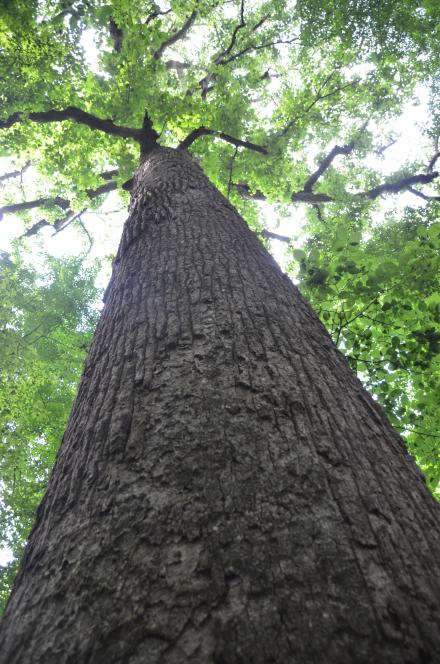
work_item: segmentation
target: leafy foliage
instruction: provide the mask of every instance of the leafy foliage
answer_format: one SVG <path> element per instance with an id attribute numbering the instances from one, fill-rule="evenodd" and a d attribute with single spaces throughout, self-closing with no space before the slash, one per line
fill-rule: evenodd
<path id="1" fill-rule="evenodd" d="M 394 426 L 402 432 L 406 432 L 409 448 L 424 471 L 431 489 L 435 492 L 440 482 L 440 435 L 437 416 L 440 406 L 440 279 L 439 264 L 440 242 L 440 223 L 435 221 L 434 208 L 426 210 L 407 209 L 402 219 L 397 222 L 392 218 L 369 234 L 363 234 L 349 218 L 328 216 L 303 250 L 292 250 L 293 258 L 299 265 L 299 280 L 302 291 L 307 295 L 337 344 L 346 355 L 350 364 L 383 406 Z"/>

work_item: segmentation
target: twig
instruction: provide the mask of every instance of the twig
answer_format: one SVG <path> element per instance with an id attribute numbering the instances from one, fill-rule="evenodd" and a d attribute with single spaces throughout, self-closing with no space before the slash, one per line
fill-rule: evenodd
<path id="1" fill-rule="evenodd" d="M 285 136 L 302 117 L 307 113 L 319 102 L 347 89 L 348 88 L 358 84 L 360 79 L 356 79 L 342 86 L 336 88 L 325 94 L 321 94 L 324 88 L 330 80 L 335 72 L 326 78 L 324 82 L 320 87 L 314 100 L 303 109 L 302 113 L 291 120 L 278 135 Z"/>
<path id="2" fill-rule="evenodd" d="M 381 147 L 374 151 L 377 156 L 383 156 L 386 150 L 387 150 L 395 144 L 398 140 L 399 139 L 393 139 L 392 141 L 384 146 Z"/>
<path id="3" fill-rule="evenodd" d="M 249 52 L 261 50 L 267 48 L 273 47 L 277 45 L 288 45 L 298 41 L 297 37 L 290 39 L 280 39 L 270 42 L 258 45 L 251 44 L 232 56 L 226 59 L 221 64 L 226 65 L 230 63 Z"/>
<path id="4" fill-rule="evenodd" d="M 55 231 L 52 235 L 52 237 L 62 231 L 82 215 L 86 210 L 86 208 L 78 212 L 74 212 L 72 211 L 71 215 L 66 216 L 64 219 L 57 220 L 53 225 Z"/>
<path id="5" fill-rule="evenodd" d="M 79 225 L 81 226 L 87 237 L 89 241 L 89 247 L 85 255 L 88 256 L 93 246 L 93 241 L 88 230 L 85 225 L 81 218 L 81 214 L 78 218 Z"/>
<path id="6" fill-rule="evenodd" d="M 415 428 L 408 426 L 403 427 L 397 426 L 395 424 L 394 428 L 404 432 L 417 433 L 424 436 L 438 438 L 436 439 L 440 439 L 440 434 L 434 434 L 423 429 Z"/>

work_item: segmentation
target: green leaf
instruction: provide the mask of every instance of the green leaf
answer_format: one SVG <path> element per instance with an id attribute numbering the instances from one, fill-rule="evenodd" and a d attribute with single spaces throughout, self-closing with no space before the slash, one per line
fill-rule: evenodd
<path id="1" fill-rule="evenodd" d="M 305 260 L 306 258 L 306 252 L 300 249 L 294 249 L 292 252 L 292 254 L 296 261 L 300 262 Z"/>

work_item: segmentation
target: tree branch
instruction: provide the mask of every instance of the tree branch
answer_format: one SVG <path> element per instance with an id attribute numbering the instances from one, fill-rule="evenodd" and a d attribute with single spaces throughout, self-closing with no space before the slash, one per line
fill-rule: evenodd
<path id="1" fill-rule="evenodd" d="M 149 24 L 150 22 L 156 18 L 161 15 L 166 15 L 172 12 L 172 8 L 169 9 L 162 12 L 159 8 L 158 10 L 151 13 L 147 18 L 144 24 L 145 26 Z"/>
<path id="2" fill-rule="evenodd" d="M 372 200 L 386 193 L 398 193 L 403 190 L 407 189 L 425 200 L 440 200 L 440 196 L 428 196 L 416 190 L 412 189 L 411 185 L 419 183 L 428 183 L 435 179 L 439 175 L 438 171 L 428 175 L 421 174 L 404 178 L 394 183 L 385 183 L 373 189 L 363 192 L 351 194 L 351 198 L 361 197 L 365 197 Z M 301 202 L 317 206 L 323 203 L 334 202 L 338 199 L 323 193 L 302 190 L 291 194 L 291 202 Z M 239 183 L 234 185 L 241 196 L 249 200 L 266 201 L 265 195 L 260 191 L 252 192 L 246 183 Z"/>
<path id="3" fill-rule="evenodd" d="M 133 128 L 117 125 L 110 119 L 102 119 L 76 107 L 70 106 L 63 110 L 52 110 L 40 112 L 31 112 L 23 116 L 20 112 L 13 113 L 6 121 L 0 121 L 0 129 L 5 129 L 9 128 L 14 124 L 22 122 L 27 119 L 33 122 L 41 123 L 60 122 L 70 120 L 87 126 L 93 130 L 98 130 L 110 135 L 125 138 L 129 138 L 137 141 L 140 145 L 141 156 L 152 150 L 157 143 L 158 134 L 154 129 L 151 121 L 147 113 L 145 113 L 142 128 Z"/>
<path id="4" fill-rule="evenodd" d="M 314 205 L 319 205 L 319 204 L 333 201 L 334 199 L 326 194 L 301 191 L 299 192 L 294 192 L 291 196 L 291 202 L 302 202 Z M 266 196 L 259 190 L 252 192 L 246 183 L 238 183 L 234 185 L 242 197 L 249 200 L 266 201 Z"/>
<path id="5" fill-rule="evenodd" d="M 244 19 L 244 0 L 241 0 L 240 13 L 240 22 L 236 26 L 233 31 L 229 46 L 225 49 L 215 58 L 214 63 L 218 65 L 220 64 L 224 64 L 224 56 L 228 55 L 234 47 L 239 31 L 245 27 L 246 23 Z"/>
<path id="6" fill-rule="evenodd" d="M 323 217 L 321 209 L 319 204 L 314 204 L 313 206 L 316 212 L 318 220 L 322 223 L 323 223 Z"/>
<path id="7" fill-rule="evenodd" d="M 264 146 L 241 140 L 219 131 L 210 129 L 202 126 L 192 131 L 178 146 L 179 149 L 188 149 L 188 147 L 200 137 L 204 135 L 213 135 L 237 147 L 243 147 L 260 153 L 265 155 L 269 154 L 267 148 Z"/>
<path id="8" fill-rule="evenodd" d="M 437 171 L 429 174 L 420 174 L 404 178 L 393 183 L 385 183 L 365 192 L 361 192 L 355 195 L 369 198 L 373 200 L 385 193 L 397 193 L 405 189 L 407 189 L 414 184 L 428 184 L 438 177 L 439 173 Z"/>
<path id="9" fill-rule="evenodd" d="M 393 139 L 387 144 L 375 150 L 375 154 L 378 156 L 383 156 L 386 150 L 387 150 L 391 147 L 396 143 L 398 139 Z"/>
<path id="10" fill-rule="evenodd" d="M 335 199 L 323 193 L 317 193 L 306 191 L 292 192 L 291 199 L 292 202 L 302 202 L 314 205 L 318 205 L 322 203 L 331 202 L 335 200 Z"/>
<path id="11" fill-rule="evenodd" d="M 40 229 L 46 226 L 51 226 L 51 225 L 46 219 L 42 219 L 27 230 L 20 236 L 19 235 L 19 239 L 21 239 L 25 237 L 30 237 L 38 233 Z"/>
<path id="12" fill-rule="evenodd" d="M 93 241 L 91 236 L 89 232 L 81 218 L 79 215 L 78 220 L 78 221 L 80 225 L 87 237 L 89 242 L 89 247 L 86 253 L 86 257 L 89 254 L 93 246 Z"/>
<path id="13" fill-rule="evenodd" d="M 213 64 L 219 66 L 226 65 L 244 55 L 255 50 L 259 50 L 280 44 L 290 44 L 297 40 L 297 38 L 286 40 L 280 39 L 273 42 L 264 43 L 259 45 L 251 44 L 245 47 L 237 53 L 228 57 L 236 43 L 238 32 L 247 25 L 244 19 L 244 1 L 242 0 L 240 11 L 240 22 L 234 29 L 229 45 L 214 58 Z M 205 99 L 208 93 L 214 86 L 209 85 L 216 77 L 215 72 L 208 72 L 204 78 L 200 80 L 198 84 L 202 91 L 202 98 Z M 265 22 L 270 16 L 266 15 L 257 22 L 251 29 L 252 33 L 256 32 Z"/>
<path id="14" fill-rule="evenodd" d="M 69 209 L 65 216 L 55 220 L 53 224 L 49 223 L 45 218 L 37 222 L 22 234 L 19 238 L 20 239 L 27 237 L 30 237 L 36 234 L 44 227 L 48 226 L 54 229 L 56 231 L 52 234 L 55 235 L 63 230 L 68 226 L 75 220 L 79 218 L 87 210 L 85 209 L 78 212 Z"/>
<path id="15" fill-rule="evenodd" d="M 109 23 L 109 28 L 110 36 L 113 41 L 115 51 L 119 53 L 122 48 L 124 33 L 121 27 L 117 25 L 113 18 L 111 16 Z"/>
<path id="16" fill-rule="evenodd" d="M 113 169 L 111 170 L 100 173 L 100 177 L 106 181 L 111 180 L 118 175 L 118 169 Z"/>
<path id="17" fill-rule="evenodd" d="M 277 45 L 288 44 L 292 44 L 299 39 L 296 37 L 291 39 L 279 39 L 272 42 L 262 43 L 264 44 L 256 45 L 252 44 L 246 47 L 237 53 L 224 60 L 221 64 L 226 65 L 230 63 L 249 52 L 256 51 L 272 47 Z"/>
<path id="18" fill-rule="evenodd" d="M 145 111 L 143 121 L 142 128 L 140 132 L 140 141 L 139 139 L 140 146 L 141 158 L 153 149 L 157 144 L 157 140 L 159 137 L 158 133 L 154 130 L 152 122 L 146 110 Z"/>
<path id="19" fill-rule="evenodd" d="M 43 219 L 35 224 L 20 237 L 28 237 L 37 233 L 43 227 L 48 225 L 54 227 L 57 231 L 61 230 L 74 220 L 78 213 L 69 208 L 71 204 L 69 200 L 59 197 L 43 198 L 21 203 L 5 206 L 0 209 L 0 220 L 5 213 L 12 213 L 44 206 L 49 207 L 58 206 L 67 211 L 65 216 L 56 220 L 52 225 L 47 220 Z M 117 189 L 117 182 L 111 181 L 102 185 L 95 189 L 87 189 L 86 193 L 89 199 L 92 200 L 104 194 Z M 82 214 L 85 210 L 83 210 L 78 214 Z"/>
<path id="20" fill-rule="evenodd" d="M 229 45 L 223 50 L 218 53 L 213 60 L 213 65 L 225 65 L 225 58 L 232 50 L 236 42 L 239 31 L 245 27 L 246 23 L 244 19 L 244 0 L 241 0 L 240 13 L 240 21 L 234 29 L 231 38 Z M 198 84 L 202 91 L 202 99 L 205 100 L 208 93 L 213 87 L 209 85 L 215 78 L 215 74 L 212 72 L 208 72 L 204 78 L 200 80 Z"/>
<path id="21" fill-rule="evenodd" d="M 70 202 L 66 199 L 59 197 L 55 197 L 51 198 L 42 198 L 4 206 L 0 208 L 0 220 L 3 218 L 4 214 L 13 213 L 45 206 L 48 207 L 58 206 L 65 210 L 69 208 Z"/>
<path id="22" fill-rule="evenodd" d="M 430 173 L 432 172 L 435 164 L 437 160 L 440 156 L 440 151 L 437 151 L 432 158 L 429 163 L 427 168 L 427 172 Z"/>
<path id="23" fill-rule="evenodd" d="M 239 194 L 244 198 L 249 200 L 266 201 L 266 196 L 262 192 L 258 190 L 252 193 L 247 183 L 240 183 L 234 184 Z"/>
<path id="24" fill-rule="evenodd" d="M 0 121 L 0 129 L 6 129 L 17 123 L 23 122 L 27 119 L 39 123 L 61 122 L 69 120 L 88 126 L 91 130 L 98 130 L 108 134 L 124 138 L 131 138 L 139 142 L 142 138 L 142 129 L 131 128 L 114 124 L 111 119 L 104 120 L 97 117 L 74 106 L 70 106 L 61 111 L 53 110 L 38 112 L 31 112 L 24 115 L 17 111 L 4 121 Z"/>
<path id="25" fill-rule="evenodd" d="M 410 186 L 409 185 L 408 189 L 411 193 L 421 198 L 426 201 L 430 201 L 432 200 L 436 201 L 440 201 L 440 196 L 433 196 L 427 195 Z"/>
<path id="26" fill-rule="evenodd" d="M 335 157 L 341 154 L 346 155 L 350 154 L 354 148 L 354 141 L 351 141 L 350 143 L 344 146 L 334 146 L 327 156 L 323 159 L 317 170 L 309 177 L 305 184 L 303 188 L 303 192 L 311 192 L 314 185 L 321 176 L 330 166 Z"/>
<path id="27" fill-rule="evenodd" d="M 191 15 L 187 18 L 182 27 L 164 41 L 160 46 L 153 54 L 154 59 L 159 59 L 167 48 L 175 43 L 179 40 L 184 38 L 197 17 L 197 12 L 198 11 L 194 10 Z"/>
<path id="28" fill-rule="evenodd" d="M 30 165 L 30 162 L 27 162 L 23 168 L 13 171 L 4 174 L 0 176 L 0 182 L 4 181 L 8 179 L 14 178 L 22 175 Z"/>
<path id="29" fill-rule="evenodd" d="M 86 193 L 89 199 L 92 200 L 97 197 L 103 194 L 117 189 L 117 182 L 111 181 L 104 184 L 95 189 L 86 189 Z"/>
<path id="30" fill-rule="evenodd" d="M 261 232 L 261 236 L 267 239 L 274 239 L 280 241 L 289 243 L 291 240 L 291 238 L 287 236 L 281 235 L 278 234 L 267 230 L 268 229 L 263 229 Z"/>
<path id="31" fill-rule="evenodd" d="M 86 210 L 88 208 L 84 208 L 84 209 L 76 212 L 70 210 L 71 214 L 65 216 L 64 218 L 56 220 L 53 225 L 55 231 L 52 236 L 57 234 L 63 230 L 82 215 Z"/>
<path id="32" fill-rule="evenodd" d="M 191 65 L 187 63 L 178 61 L 176 60 L 168 60 L 165 64 L 168 69 L 174 69 L 177 73 L 178 77 L 181 78 L 184 74 L 184 70 L 189 69 Z"/>

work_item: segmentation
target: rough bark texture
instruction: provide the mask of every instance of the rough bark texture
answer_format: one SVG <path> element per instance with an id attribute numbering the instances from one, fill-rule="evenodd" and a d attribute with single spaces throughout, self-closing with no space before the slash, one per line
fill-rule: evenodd
<path id="1" fill-rule="evenodd" d="M 233 208 L 208 182 L 197 165 L 184 152 L 156 149 L 136 175 L 130 216 L 124 231 L 104 312 L 97 329 L 63 444 L 5 616 L 0 647 L 1 664 L 378 664 L 422 664 L 440 662 L 440 569 L 439 512 L 405 446 L 339 354 L 320 322 Z"/>

